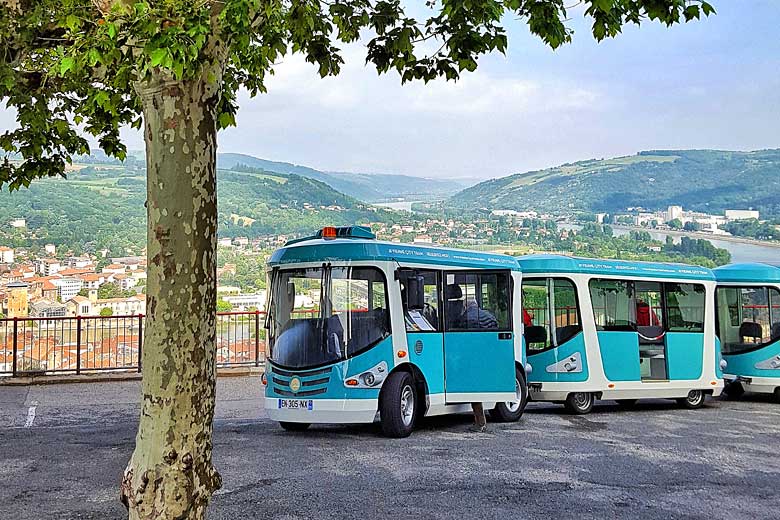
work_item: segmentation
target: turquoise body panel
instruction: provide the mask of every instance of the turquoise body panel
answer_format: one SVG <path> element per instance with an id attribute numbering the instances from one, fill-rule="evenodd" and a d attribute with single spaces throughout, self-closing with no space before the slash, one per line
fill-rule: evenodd
<path id="1" fill-rule="evenodd" d="M 271 267 L 306 262 L 390 261 L 419 263 L 482 269 L 496 268 L 519 271 L 517 260 L 510 256 L 436 247 L 426 247 L 362 239 L 316 239 L 302 242 L 275 250 L 268 262 Z"/>
<path id="2" fill-rule="evenodd" d="M 637 332 L 621 331 L 598 331 L 598 339 L 602 363 L 606 378 L 612 381 L 641 381 L 640 367 L 639 338 Z"/>
<path id="3" fill-rule="evenodd" d="M 703 371 L 704 341 L 704 333 L 678 333 L 668 332 L 665 337 L 668 374 L 669 380 L 695 380 L 701 378 Z"/>
<path id="4" fill-rule="evenodd" d="M 417 366 L 420 370 L 425 378 L 428 388 L 429 394 L 439 394 L 444 393 L 445 389 L 444 382 L 444 364 L 443 335 L 440 333 L 415 333 L 407 332 L 408 349 L 409 361 Z"/>
<path id="5" fill-rule="evenodd" d="M 566 273 L 641 277 L 669 279 L 715 280 L 714 272 L 707 268 L 682 264 L 629 261 L 592 259 L 557 255 L 529 255 L 516 259 L 524 274 L 541 274 Z"/>
<path id="6" fill-rule="evenodd" d="M 528 382 L 583 382 L 588 380 L 589 376 L 589 371 L 585 345 L 584 334 L 580 332 L 568 341 L 556 348 L 534 354 L 528 355 L 528 362 L 533 368 Z M 573 372 L 549 372 L 546 368 L 566 359 L 579 352 L 582 365 L 581 371 Z"/>
<path id="7" fill-rule="evenodd" d="M 723 359 L 721 342 L 717 335 L 715 339 L 716 359 L 716 365 L 715 370 L 717 379 L 724 379 L 724 374 L 723 370 L 721 367 L 721 362 Z"/>
<path id="8" fill-rule="evenodd" d="M 320 399 L 376 399 L 379 395 L 380 387 L 374 388 L 353 388 L 344 386 L 344 380 L 349 377 L 358 375 L 385 360 L 388 365 L 388 371 L 393 369 L 394 354 L 392 344 L 392 337 L 388 337 L 372 348 L 352 358 L 330 365 L 313 369 L 299 370 L 274 367 L 271 363 L 266 363 L 266 376 L 268 383 L 266 389 L 266 397 L 271 397 L 313 400 Z M 302 385 L 297 393 L 291 392 L 289 387 L 292 377 L 296 377 L 301 381 Z M 316 392 L 308 395 L 304 392 Z"/>
<path id="9" fill-rule="evenodd" d="M 776 284 L 780 283 L 780 267 L 776 267 L 768 264 L 758 263 L 742 263 L 740 264 L 731 264 L 716 268 L 713 271 L 717 281 L 725 283 L 745 283 Z"/>
<path id="10" fill-rule="evenodd" d="M 444 364 L 446 376 L 446 393 L 470 393 L 515 392 L 515 367 L 514 344 L 513 339 L 498 340 L 498 332 L 449 332 L 444 334 Z"/>
<path id="11" fill-rule="evenodd" d="M 730 374 L 746 377 L 761 377 L 778 378 L 780 385 L 780 368 L 776 369 L 762 369 L 756 368 L 756 364 L 775 359 L 780 363 L 780 359 L 776 358 L 780 355 L 780 340 L 753 351 L 739 354 L 723 354 L 728 364 L 726 371 Z"/>

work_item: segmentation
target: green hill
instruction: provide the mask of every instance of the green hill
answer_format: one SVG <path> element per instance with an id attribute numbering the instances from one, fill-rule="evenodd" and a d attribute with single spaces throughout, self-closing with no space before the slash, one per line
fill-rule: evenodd
<path id="1" fill-rule="evenodd" d="M 107 247 L 114 254 L 124 254 L 128 248 L 137 250 L 145 244 L 146 216 L 144 205 L 146 194 L 145 172 L 113 164 L 93 164 L 70 174 L 67 180 L 49 179 L 33 182 L 29 188 L 9 193 L 4 190 L 0 196 L 0 243 L 16 247 L 37 247 L 49 242 L 66 249 L 96 251 Z M 270 174 L 246 167 L 243 171 L 218 170 L 219 234 L 224 237 L 245 236 L 250 238 L 271 233 L 294 234 L 311 232 L 325 225 L 342 225 L 392 219 L 392 213 L 358 201 L 317 180 L 293 174 Z M 17 217 L 27 219 L 27 229 L 23 231 L 9 228 L 6 223 Z"/>
<path id="2" fill-rule="evenodd" d="M 670 205 L 681 205 L 687 209 L 716 213 L 729 209 L 752 207 L 761 211 L 762 216 L 780 216 L 780 149 L 749 152 L 717 151 L 713 150 L 645 151 L 634 156 L 582 161 L 548 169 L 512 175 L 480 183 L 453 196 L 446 205 L 459 209 L 496 209 L 533 210 L 558 214 L 581 212 L 618 212 L 630 207 L 640 207 L 652 210 L 663 209 Z"/>
<path id="3" fill-rule="evenodd" d="M 341 192 L 349 195 L 359 200 L 371 202 L 384 201 L 395 198 L 409 198 L 431 200 L 446 198 L 469 185 L 459 180 L 445 179 L 432 179 L 402 175 L 335 172 L 324 172 L 311 168 L 283 162 L 270 161 L 243 154 L 219 153 L 218 159 L 218 168 L 233 169 L 240 164 L 270 172 L 298 175 L 318 180 Z"/>

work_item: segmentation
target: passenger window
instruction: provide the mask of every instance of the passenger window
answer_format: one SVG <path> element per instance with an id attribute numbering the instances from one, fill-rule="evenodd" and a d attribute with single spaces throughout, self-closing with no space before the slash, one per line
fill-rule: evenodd
<path id="1" fill-rule="evenodd" d="M 524 334 L 528 353 L 531 354 L 554 348 L 568 341 L 582 330 L 577 303 L 576 288 L 571 281 L 564 279 L 528 279 L 523 281 L 522 292 L 523 296 Z M 554 318 L 553 324 L 549 321 Z"/>
<path id="2" fill-rule="evenodd" d="M 668 325 L 668 332 L 704 332 L 705 306 L 706 296 L 704 286 L 696 284 L 688 284 L 666 283 L 666 294 Z"/>
<path id="3" fill-rule="evenodd" d="M 438 273 L 434 271 L 404 271 L 401 276 L 402 292 L 402 299 L 406 328 L 407 332 L 430 332 L 441 331 L 441 314 L 439 308 L 439 304 Z M 409 276 L 421 276 L 424 281 L 423 289 L 424 291 L 424 305 L 422 309 L 409 309 L 407 299 L 405 294 L 407 282 Z"/>
<path id="4" fill-rule="evenodd" d="M 632 284 L 628 281 L 614 280 L 592 279 L 589 284 L 591 299 L 597 330 L 606 331 L 633 331 L 636 323 L 636 309 L 634 305 Z"/>
<path id="5" fill-rule="evenodd" d="M 450 273 L 446 274 L 445 301 L 446 331 L 506 331 L 511 330 L 511 297 L 509 273 Z"/>
<path id="6" fill-rule="evenodd" d="M 719 287 L 717 291 L 719 334 L 722 344 L 722 352 L 732 354 L 746 352 L 760 348 L 780 338 L 780 293 L 777 289 L 768 287 Z"/>
<path id="7" fill-rule="evenodd" d="M 527 279 L 522 282 L 522 302 L 524 321 L 524 335 L 526 343 L 526 348 L 529 353 L 537 353 L 548 349 L 550 345 L 549 320 L 550 315 L 548 285 L 546 279 Z"/>
<path id="8" fill-rule="evenodd" d="M 571 281 L 563 279 L 554 279 L 554 285 L 553 304 L 555 319 L 556 340 L 557 345 L 561 345 L 580 332 L 582 328 L 577 304 L 576 287 Z"/>

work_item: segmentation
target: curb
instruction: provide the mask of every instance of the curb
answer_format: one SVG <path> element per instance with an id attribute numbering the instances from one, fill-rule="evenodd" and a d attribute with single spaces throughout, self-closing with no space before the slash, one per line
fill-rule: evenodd
<path id="1" fill-rule="evenodd" d="M 0 377 L 0 386 L 26 386 L 35 385 L 91 383 L 134 381 L 142 379 L 142 374 L 136 371 L 131 372 L 96 373 L 88 374 L 63 374 L 10 377 Z M 260 377 L 264 372 L 264 367 L 233 367 L 217 368 L 217 378 L 228 377 Z"/>

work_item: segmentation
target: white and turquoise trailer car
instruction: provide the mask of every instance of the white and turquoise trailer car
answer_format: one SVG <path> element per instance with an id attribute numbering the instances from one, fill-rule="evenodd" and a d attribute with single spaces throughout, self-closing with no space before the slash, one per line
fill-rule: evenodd
<path id="1" fill-rule="evenodd" d="M 378 241 L 367 227 L 324 228 L 314 237 L 293 241 L 273 253 L 269 261 L 269 301 L 265 407 L 269 416 L 288 430 L 301 430 L 313 423 L 368 423 L 379 421 L 386 436 L 408 436 L 420 417 L 466 411 L 474 401 L 483 403 L 495 420 L 514 421 L 521 417 L 527 397 L 520 302 L 521 272 L 516 259 L 509 256 Z"/>
<path id="2" fill-rule="evenodd" d="M 780 268 L 765 264 L 755 263 L 751 264 L 733 264 L 714 269 L 717 282 L 717 330 L 723 356 L 727 362 L 726 373 L 726 393 L 731 397 L 738 397 L 746 391 L 771 394 L 780 402 Z"/>
<path id="3" fill-rule="evenodd" d="M 686 265 L 589 259 L 553 255 L 537 255 L 518 258 L 523 277 L 522 288 L 530 397 L 535 401 L 561 402 L 571 412 L 580 414 L 589 413 L 596 399 L 615 400 L 626 407 L 643 398 L 670 398 L 689 408 L 701 407 L 707 395 L 719 396 L 723 387 L 720 352 L 716 347 L 714 298 L 715 278 L 710 269 Z"/>

